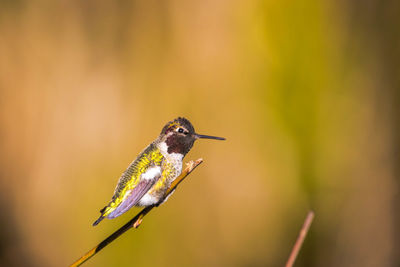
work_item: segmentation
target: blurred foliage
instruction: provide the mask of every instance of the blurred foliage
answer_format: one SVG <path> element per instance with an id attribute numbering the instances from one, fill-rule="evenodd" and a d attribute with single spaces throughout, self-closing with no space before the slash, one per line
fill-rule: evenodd
<path id="1" fill-rule="evenodd" d="M 225 136 L 227 142 L 198 141 L 188 156 L 188 160 L 203 156 L 205 162 L 178 190 L 170 200 L 147 217 L 138 231 L 127 233 L 85 265 L 94 266 L 282 266 L 286 260 L 308 209 L 315 209 L 316 217 L 296 266 L 398 266 L 400 262 L 399 198 L 399 84 L 399 3 L 395 1 L 283 1 L 46 1 L 2 1 L 0 5 L 0 179 L 3 212 L 0 216 L 0 266 L 66 266 L 134 215 L 137 209 L 114 220 L 107 220 L 97 227 L 90 227 L 100 208 L 110 199 L 119 175 L 142 149 L 156 137 L 164 124 L 178 115 L 188 117 L 200 133 Z"/>

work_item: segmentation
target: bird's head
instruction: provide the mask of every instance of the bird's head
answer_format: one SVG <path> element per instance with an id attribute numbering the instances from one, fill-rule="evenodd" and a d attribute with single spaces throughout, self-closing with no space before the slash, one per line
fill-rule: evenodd
<path id="1" fill-rule="evenodd" d="M 189 152 L 193 145 L 195 140 L 200 139 L 206 139 L 225 140 L 225 138 L 205 135 L 197 134 L 193 126 L 187 118 L 179 117 L 174 120 L 167 123 L 163 128 L 160 134 L 160 141 L 166 144 L 168 153 L 177 153 L 185 155 Z"/>

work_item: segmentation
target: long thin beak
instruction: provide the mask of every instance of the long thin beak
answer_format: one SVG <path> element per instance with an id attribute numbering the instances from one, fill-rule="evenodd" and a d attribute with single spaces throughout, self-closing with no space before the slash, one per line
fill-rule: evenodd
<path id="1" fill-rule="evenodd" d="M 221 140 L 225 140 L 225 138 L 221 137 L 211 136 L 207 135 L 195 134 L 195 138 L 198 139 L 210 139 Z"/>

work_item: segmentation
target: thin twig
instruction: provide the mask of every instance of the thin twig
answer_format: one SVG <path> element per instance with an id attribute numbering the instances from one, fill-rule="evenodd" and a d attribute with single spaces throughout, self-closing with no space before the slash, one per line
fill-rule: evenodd
<path id="1" fill-rule="evenodd" d="M 313 211 L 309 211 L 302 227 L 298 237 L 294 246 L 291 252 L 288 260 L 286 264 L 286 267 L 292 267 L 301 248 L 305 238 L 307 234 L 314 217 L 314 213 Z"/>
<path id="2" fill-rule="evenodd" d="M 154 205 L 143 208 L 137 215 L 124 225 L 104 240 L 73 263 L 70 267 L 74 267 L 79 266 L 92 257 L 109 244 L 132 227 L 136 228 L 139 227 L 142 221 L 143 217 L 155 207 Z M 164 197 L 168 197 L 176 188 L 186 177 L 188 175 L 199 165 L 204 161 L 201 158 L 195 161 L 190 161 L 179 177 L 177 177 L 167 190 Z"/>

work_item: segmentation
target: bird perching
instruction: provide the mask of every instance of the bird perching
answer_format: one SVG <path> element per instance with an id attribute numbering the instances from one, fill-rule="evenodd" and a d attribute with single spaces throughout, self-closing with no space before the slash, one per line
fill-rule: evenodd
<path id="1" fill-rule="evenodd" d="M 107 206 L 100 210 L 101 216 L 92 224 L 95 226 L 105 218 L 111 219 L 120 216 L 134 206 L 146 206 L 159 205 L 167 200 L 165 193 L 171 184 L 182 172 L 182 161 L 185 156 L 190 150 L 197 139 L 206 139 L 225 140 L 225 138 L 213 136 L 197 134 L 189 120 L 179 117 L 164 126 L 158 138 L 142 151 L 121 176 L 119 180 L 111 200 Z"/>

